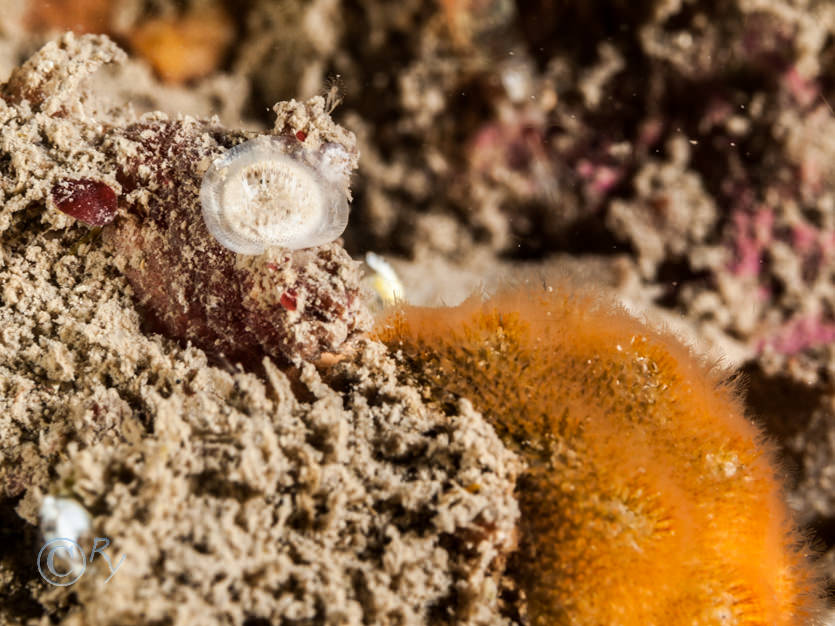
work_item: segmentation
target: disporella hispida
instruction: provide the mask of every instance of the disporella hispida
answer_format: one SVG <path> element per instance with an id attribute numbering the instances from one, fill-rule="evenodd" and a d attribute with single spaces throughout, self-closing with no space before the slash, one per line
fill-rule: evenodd
<path id="1" fill-rule="evenodd" d="M 272 246 L 294 249 L 308 248 L 331 242 L 341 235 L 348 223 L 347 180 L 350 170 L 350 154 L 336 143 L 325 143 L 316 150 L 310 150 L 295 136 L 260 136 L 233 147 L 213 163 L 204 176 L 200 192 L 202 211 L 209 232 L 226 248 L 242 254 L 260 254 Z"/>

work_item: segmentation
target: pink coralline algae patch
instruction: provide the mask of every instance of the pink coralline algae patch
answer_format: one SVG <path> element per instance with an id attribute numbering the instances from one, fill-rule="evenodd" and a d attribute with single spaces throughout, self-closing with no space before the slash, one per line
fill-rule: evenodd
<path id="1" fill-rule="evenodd" d="M 524 193 L 535 194 L 541 190 L 539 175 L 550 168 L 549 159 L 544 146 L 544 137 L 537 121 L 529 119 L 520 113 L 518 117 L 494 122 L 486 125 L 477 132 L 471 143 L 471 166 L 475 171 L 492 178 L 503 179 L 510 173 L 516 174 L 524 183 Z"/>
<path id="2" fill-rule="evenodd" d="M 555 201 L 562 185 L 579 186 L 591 210 L 595 210 L 625 177 L 625 168 L 609 155 L 611 146 L 605 142 L 597 147 L 568 148 L 563 152 L 556 149 L 549 137 L 547 120 L 540 115 L 509 107 L 496 120 L 481 127 L 474 135 L 469 147 L 471 171 L 480 177 L 504 185 L 522 200 L 534 200 Z"/>
<path id="3" fill-rule="evenodd" d="M 613 167 L 608 165 L 592 163 L 592 161 L 583 159 L 578 162 L 576 170 L 579 175 L 590 187 L 593 192 L 600 195 L 606 194 L 614 188 L 623 178 L 624 173 L 621 168 Z"/>
<path id="4" fill-rule="evenodd" d="M 835 232 L 820 230 L 806 223 L 800 223 L 793 226 L 791 230 L 791 243 L 794 249 L 809 262 L 818 261 L 819 263 L 831 261 L 835 255 Z"/>
<path id="5" fill-rule="evenodd" d="M 763 271 L 763 264 L 774 242 L 781 242 L 789 246 L 800 262 L 804 278 L 814 279 L 822 267 L 832 261 L 835 254 L 835 233 L 815 227 L 805 221 L 796 221 L 790 225 L 778 225 L 773 208 L 761 207 L 757 211 L 736 210 L 731 215 L 732 233 L 730 243 L 733 259 L 729 266 L 731 273 L 740 278 L 758 277 Z"/>
<path id="6" fill-rule="evenodd" d="M 801 75 L 797 68 L 792 65 L 782 76 L 781 82 L 797 104 L 806 107 L 814 103 L 820 97 L 820 90 L 817 84 Z"/>
<path id="7" fill-rule="evenodd" d="M 64 179 L 54 185 L 51 191 L 51 200 L 58 210 L 91 226 L 103 226 L 111 222 L 115 217 L 118 211 L 117 196 L 113 189 L 102 182 L 90 179 Z"/>
<path id="8" fill-rule="evenodd" d="M 799 212 L 789 212 L 780 208 L 757 204 L 756 208 L 737 208 L 731 213 L 729 248 L 733 258 L 727 269 L 739 282 L 738 289 L 753 288 L 751 306 L 769 303 L 777 295 L 789 292 L 795 301 L 826 289 L 835 255 L 835 231 L 812 223 Z M 835 342 L 835 323 L 825 306 L 816 306 L 806 299 L 808 308 L 804 311 L 786 310 L 782 316 L 768 319 L 763 315 L 751 338 L 752 346 L 757 353 L 791 356 Z M 781 263 L 781 271 L 775 270 L 775 266 Z"/>
<path id="9" fill-rule="evenodd" d="M 734 258 L 730 268 L 731 272 L 739 277 L 756 277 L 760 272 L 764 252 L 773 238 L 774 212 L 766 207 L 752 213 L 740 209 L 732 214 L 732 220 L 734 235 L 732 245 Z"/>
<path id="10" fill-rule="evenodd" d="M 757 351 L 761 353 L 767 350 L 772 350 L 780 354 L 791 355 L 799 353 L 807 349 L 830 343 L 835 341 L 835 322 L 822 320 L 820 316 L 812 316 L 793 319 L 772 333 L 769 337 L 760 339 L 757 345 Z"/>
<path id="11" fill-rule="evenodd" d="M 509 105 L 500 110 L 496 118 L 481 127 L 473 136 L 469 145 L 469 163 L 471 172 L 475 177 L 505 188 L 517 201 L 542 200 L 552 200 L 556 195 L 560 180 L 564 175 L 560 161 L 549 147 L 544 119 L 541 114 Z"/>

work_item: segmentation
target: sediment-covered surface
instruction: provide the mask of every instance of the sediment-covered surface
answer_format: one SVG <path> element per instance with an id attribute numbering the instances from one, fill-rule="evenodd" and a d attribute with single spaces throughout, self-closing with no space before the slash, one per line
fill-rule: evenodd
<path id="1" fill-rule="evenodd" d="M 332 116 L 356 135 L 360 157 L 345 248 L 356 260 L 369 251 L 385 254 L 405 280 L 407 297 L 422 303 L 456 302 L 473 290 L 519 271 L 570 272 L 618 289 L 632 309 L 667 324 L 740 374 L 750 413 L 779 444 L 790 484 L 789 503 L 826 553 L 829 580 L 835 576 L 835 502 L 831 496 L 835 456 L 835 170 L 835 117 L 828 103 L 835 102 L 835 11 L 827 0 L 746 0 L 688 3 L 660 0 L 580 3 L 491 1 L 257 0 L 246 2 L 149 0 L 58 2 L 8 0 L 0 14 L 0 81 L 46 41 L 65 31 L 107 33 L 129 52 L 123 64 L 106 66 L 81 86 L 96 96 L 83 104 L 122 124 L 141 112 L 157 110 L 204 119 L 215 113 L 225 127 L 265 131 L 274 124 L 274 102 L 326 94 L 335 83 L 343 100 Z M 50 132 L 61 120 L 37 127 L 4 111 L 4 123 L 18 124 L 13 140 L 30 148 L 12 153 L 19 159 L 57 153 L 51 144 L 76 146 L 79 158 L 32 169 L 3 196 L 3 310 L 3 338 L 4 372 L 30 381 L 26 398 L 52 397 L 52 405 L 34 403 L 30 417 L 8 417 L 13 446 L 27 445 L 26 463 L 3 444 L 8 476 L 31 474 L 22 484 L 50 490 L 72 472 L 63 460 L 63 442 L 83 438 L 73 430 L 52 453 L 32 415 L 48 415 L 52 429 L 70 428 L 57 412 L 70 410 L 74 389 L 88 359 L 109 359 L 70 349 L 51 306 L 103 328 L 117 318 L 139 346 L 154 345 L 169 363 L 205 357 L 141 331 L 123 276 L 102 243 L 65 216 L 43 211 L 49 173 L 71 164 L 101 170 L 95 129 L 78 126 L 73 137 Z M 34 503 L 17 492 L 3 503 L 14 545 L 35 545 L 34 526 L 21 525 L 16 508 L 34 522 Z M 43 609 L 21 579 L 11 577 L 8 615 L 38 616 Z M 148 414 L 137 390 L 123 398 L 132 414 Z M 6 403 L 25 397 L 4 381 Z M 305 391 L 296 405 L 303 414 L 312 399 Z M 338 367 L 363 369 L 352 358 Z M 0 161 L 0 173 L 9 174 L 9 161 Z M 24 558 L 13 549 L 5 559 Z"/>

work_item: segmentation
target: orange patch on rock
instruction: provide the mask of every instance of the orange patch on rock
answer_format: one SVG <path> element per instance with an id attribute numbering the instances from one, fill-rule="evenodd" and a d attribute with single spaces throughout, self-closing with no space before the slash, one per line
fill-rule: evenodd
<path id="1" fill-rule="evenodd" d="M 147 60 L 162 79 L 171 83 L 181 83 L 209 75 L 218 69 L 233 39 L 235 31 L 233 22 L 229 15 L 218 7 L 210 10 L 169 18 L 152 19 L 141 24 L 127 36 L 133 50 L 137 55 Z"/>

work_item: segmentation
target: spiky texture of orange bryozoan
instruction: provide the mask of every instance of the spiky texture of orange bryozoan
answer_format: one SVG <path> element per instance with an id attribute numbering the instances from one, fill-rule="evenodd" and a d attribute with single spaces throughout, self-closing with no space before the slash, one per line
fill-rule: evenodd
<path id="1" fill-rule="evenodd" d="M 815 603 L 816 584 L 799 538 L 793 531 L 776 474 L 773 451 L 753 424 L 747 421 L 734 391 L 724 385 L 672 337 L 652 330 L 595 295 L 554 288 L 547 290 L 516 290 L 482 302 L 475 298 L 454 309 L 401 308 L 378 325 L 377 335 L 394 350 L 400 350 L 407 365 L 436 400 L 468 397 L 530 466 L 517 487 L 522 512 L 520 550 L 512 573 L 525 591 L 531 623 L 614 626 L 804 625 Z"/>

